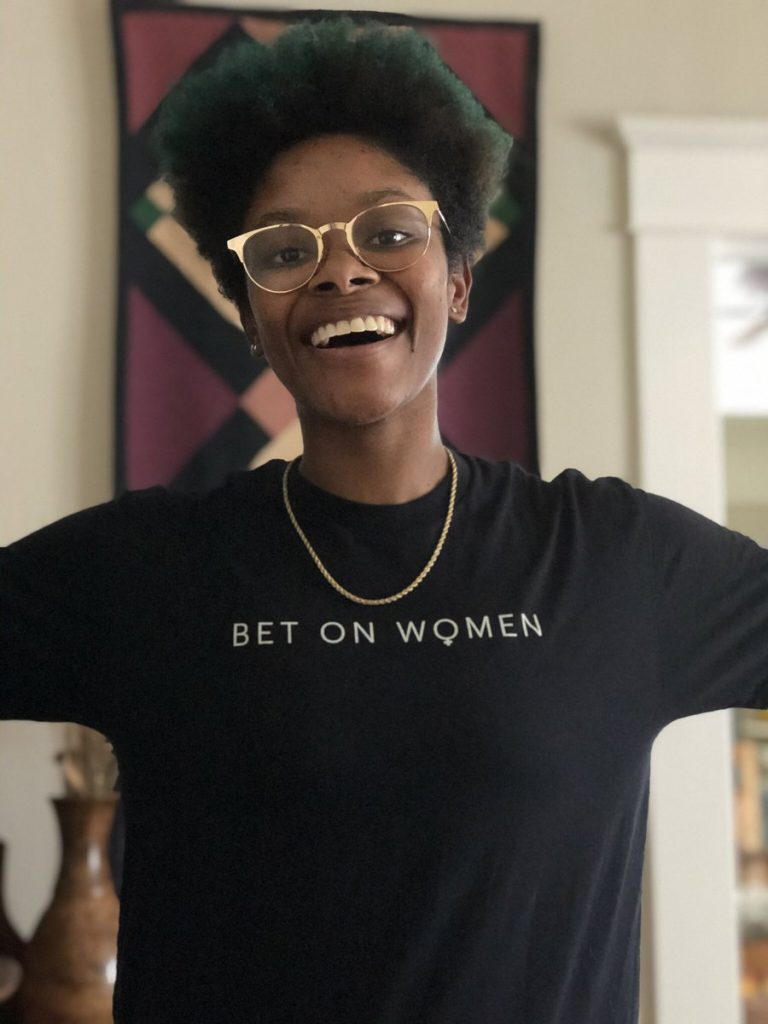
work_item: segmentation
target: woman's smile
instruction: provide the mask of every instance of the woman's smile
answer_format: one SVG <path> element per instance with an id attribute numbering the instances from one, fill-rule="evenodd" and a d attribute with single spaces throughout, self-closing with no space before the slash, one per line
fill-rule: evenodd
<path id="1" fill-rule="evenodd" d="M 388 316 L 370 313 L 317 326 L 308 339 L 313 347 L 339 347 L 343 345 L 360 345 L 387 339 L 399 334 L 405 324 L 397 324 Z"/>

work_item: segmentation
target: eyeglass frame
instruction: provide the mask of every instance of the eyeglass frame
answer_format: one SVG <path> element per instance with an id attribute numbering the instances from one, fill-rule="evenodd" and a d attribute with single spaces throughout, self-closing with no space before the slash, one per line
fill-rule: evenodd
<path id="1" fill-rule="evenodd" d="M 380 272 L 397 273 L 414 265 L 426 253 L 430 244 L 434 214 L 438 213 L 446 230 L 450 233 L 450 229 L 436 200 L 399 200 L 386 203 L 376 204 L 361 211 L 347 222 L 330 222 L 317 228 L 304 224 L 285 222 L 269 225 L 248 231 L 232 238 L 227 241 L 227 249 L 233 251 L 239 259 L 248 278 L 256 287 L 273 294 L 286 294 L 304 287 L 312 279 L 326 257 L 327 253 L 324 236 L 330 230 L 339 229 L 344 231 L 349 247 L 353 253 L 364 265 Z M 362 216 L 373 210 L 396 205 L 408 205 L 418 208 L 426 218 L 428 231 L 426 245 L 420 254 L 410 263 L 403 267 L 389 271 L 377 268 L 362 257 L 354 243 L 352 236 L 353 224 Z M 288 289 L 280 290 L 270 289 L 256 281 L 249 273 L 243 255 L 246 242 L 254 235 L 279 227 L 303 227 L 316 237 L 318 245 L 317 262 L 309 277 L 301 284 Z"/>

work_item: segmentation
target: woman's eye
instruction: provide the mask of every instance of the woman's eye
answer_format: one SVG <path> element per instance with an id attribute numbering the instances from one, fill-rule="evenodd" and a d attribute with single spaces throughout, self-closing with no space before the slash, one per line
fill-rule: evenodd
<path id="1" fill-rule="evenodd" d="M 308 254 L 303 250 L 296 248 L 288 248 L 277 251 L 272 258 L 272 262 L 279 266 L 285 266 L 300 262 L 306 259 Z"/>
<path id="2" fill-rule="evenodd" d="M 378 232 L 369 239 L 368 244 L 374 247 L 388 247 L 401 245 L 410 240 L 411 236 L 407 232 L 396 229 L 391 229 Z"/>

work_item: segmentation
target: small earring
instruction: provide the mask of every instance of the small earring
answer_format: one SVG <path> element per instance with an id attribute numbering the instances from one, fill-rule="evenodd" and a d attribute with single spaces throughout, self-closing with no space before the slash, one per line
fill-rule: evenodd
<path id="1" fill-rule="evenodd" d="M 250 342 L 250 348 L 251 356 L 255 359 L 261 357 L 262 353 L 257 343 L 255 342 Z"/>
<path id="2" fill-rule="evenodd" d="M 451 306 L 450 308 L 451 312 L 457 313 L 456 312 L 458 311 L 456 306 Z"/>

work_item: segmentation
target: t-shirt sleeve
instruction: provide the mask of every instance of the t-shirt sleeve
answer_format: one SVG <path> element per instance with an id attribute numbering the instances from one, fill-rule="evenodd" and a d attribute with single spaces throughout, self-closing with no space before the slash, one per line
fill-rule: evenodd
<path id="1" fill-rule="evenodd" d="M 646 504 L 655 595 L 657 642 L 664 722 L 670 722 L 678 718 L 733 707 L 768 708 L 768 551 L 746 536 L 722 526 L 683 505 L 660 496 L 643 492 Z"/>
<path id="2" fill-rule="evenodd" d="M 118 667 L 136 636 L 140 636 L 143 608 L 152 606 L 151 569 L 159 543 L 153 543 L 152 514 L 164 490 L 158 487 L 141 492 L 130 492 L 121 498 L 72 514 L 0 549 L 0 719 L 77 722 L 106 733 L 119 713 Z"/>

